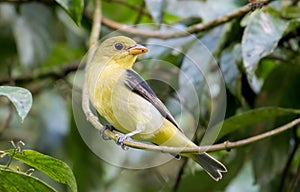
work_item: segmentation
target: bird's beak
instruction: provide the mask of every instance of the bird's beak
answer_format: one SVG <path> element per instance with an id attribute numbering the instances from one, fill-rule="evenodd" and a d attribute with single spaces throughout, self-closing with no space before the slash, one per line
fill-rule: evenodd
<path id="1" fill-rule="evenodd" d="M 137 55 L 142 54 L 148 52 L 148 49 L 145 47 L 141 45 L 137 44 L 135 45 L 134 46 L 129 48 L 129 54 L 132 55 Z"/>

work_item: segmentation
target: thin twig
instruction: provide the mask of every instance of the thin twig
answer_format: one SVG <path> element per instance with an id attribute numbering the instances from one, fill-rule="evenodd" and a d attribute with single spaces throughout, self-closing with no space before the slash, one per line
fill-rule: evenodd
<path id="1" fill-rule="evenodd" d="M 288 191 L 298 191 L 295 189 L 297 189 L 300 182 L 300 163 L 297 168 L 296 176 L 291 182 L 287 190 Z"/>
<path id="2" fill-rule="evenodd" d="M 286 184 L 286 180 L 288 176 L 289 170 L 291 166 L 292 162 L 299 147 L 300 141 L 297 135 L 297 129 L 296 127 L 293 129 L 294 141 L 295 142 L 292 150 L 290 154 L 284 169 L 282 175 L 278 189 L 278 191 L 284 191 L 284 187 Z"/>
<path id="3" fill-rule="evenodd" d="M 101 9 L 101 0 L 95 0 L 95 8 L 93 18 L 93 24 L 92 28 L 89 42 L 89 46 L 90 50 L 87 57 L 87 63 L 89 63 L 93 53 L 91 49 L 97 42 L 99 38 L 101 29 L 101 16 L 102 18 Z M 88 93 L 88 88 L 87 79 L 85 75 L 84 82 L 82 92 L 82 107 L 85 115 L 87 119 L 96 129 L 101 130 L 102 126 L 97 117 L 93 113 L 90 108 L 90 103 Z M 87 65 L 86 68 L 88 67 Z"/>
<path id="4" fill-rule="evenodd" d="M 97 42 L 99 38 L 101 30 L 101 20 L 102 16 L 101 7 L 101 0 L 95 0 L 95 8 L 93 18 L 93 22 L 92 26 L 91 33 L 89 41 L 89 46 L 90 48 L 94 46 Z"/>
<path id="5" fill-rule="evenodd" d="M 267 132 L 261 134 L 237 141 L 233 142 L 227 141 L 223 143 L 205 146 L 193 147 L 179 147 L 159 146 L 153 145 L 134 141 L 126 139 L 123 143 L 127 146 L 132 148 L 163 152 L 168 153 L 175 153 L 173 154 L 182 153 L 199 153 L 207 151 L 208 152 L 214 151 L 227 150 L 235 148 L 244 146 L 273 136 L 283 132 L 287 130 L 300 123 L 300 118 L 298 118 L 284 125 Z M 119 135 L 114 133 L 106 128 L 105 133 L 105 134 L 112 139 L 112 140 L 117 141 L 119 137 Z M 98 125 L 98 126 L 95 128 L 100 129 L 103 127 Z"/>
<path id="6" fill-rule="evenodd" d="M 55 78 L 57 79 L 65 77 L 68 74 L 77 70 L 79 66 L 80 62 L 78 61 L 74 61 L 69 64 L 65 65 L 61 67 L 55 67 L 50 69 L 46 71 L 39 71 L 31 73 L 21 75 L 16 77 L 6 78 L 0 79 L 0 85 L 9 83 L 11 81 L 15 82 L 17 84 L 22 83 L 26 83 L 37 79 L 50 78 Z"/>
<path id="7" fill-rule="evenodd" d="M 179 185 L 181 181 L 184 171 L 185 168 L 188 162 L 188 158 L 185 158 L 183 164 L 181 166 L 176 179 L 173 189 L 173 192 L 177 192 L 179 188 Z"/>

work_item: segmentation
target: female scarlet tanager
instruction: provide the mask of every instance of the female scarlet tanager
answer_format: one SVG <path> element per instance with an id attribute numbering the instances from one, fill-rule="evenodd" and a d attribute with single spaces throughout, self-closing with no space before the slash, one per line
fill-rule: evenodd
<path id="1" fill-rule="evenodd" d="M 96 48 L 95 52 L 91 60 L 88 64 L 87 73 L 88 87 L 89 97 L 93 105 L 100 114 L 117 130 L 125 134 L 119 137 L 118 142 L 123 146 L 124 139 L 131 137 L 139 141 L 146 141 L 158 145 L 177 147 L 195 147 L 196 145 L 186 137 L 166 107 L 158 98 L 143 78 L 134 71 L 132 67 L 138 55 L 149 51 L 146 47 L 138 44 L 133 40 L 127 37 L 121 36 L 106 39 L 100 46 Z M 206 153 L 194 154 L 180 153 L 180 155 L 191 158 L 204 168 L 204 169 L 211 177 L 217 181 L 222 178 L 222 172 L 227 172 L 225 166 Z"/>

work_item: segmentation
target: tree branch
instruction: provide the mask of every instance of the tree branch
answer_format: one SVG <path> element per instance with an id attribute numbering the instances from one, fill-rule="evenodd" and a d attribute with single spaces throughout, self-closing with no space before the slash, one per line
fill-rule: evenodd
<path id="1" fill-rule="evenodd" d="M 242 7 L 232 12 L 205 23 L 201 23 L 193 25 L 189 27 L 184 31 L 175 32 L 155 31 L 146 30 L 135 28 L 131 26 L 125 24 L 119 23 L 110 19 L 103 17 L 102 20 L 102 24 L 103 24 L 110 28 L 117 30 L 119 30 L 125 33 L 140 36 L 151 38 L 157 38 L 166 39 L 183 37 L 192 34 L 208 30 L 215 27 L 230 21 L 236 18 L 244 15 L 251 11 L 253 4 L 249 3 L 249 4 Z M 272 0 L 267 0 L 262 4 L 266 5 L 269 4 Z M 91 14 L 85 11 L 86 16 L 91 19 Z"/>
<path id="2" fill-rule="evenodd" d="M 244 15 L 253 10 L 253 3 L 250 3 L 232 12 L 205 23 L 200 23 L 193 25 L 189 27 L 184 31 L 174 32 L 156 31 L 144 30 L 140 29 L 124 24 L 120 23 L 104 17 L 102 17 L 102 24 L 110 28 L 121 31 L 125 33 L 140 36 L 151 38 L 157 38 L 166 39 L 184 37 L 196 33 L 209 30 L 209 29 L 213 28 L 230 21 L 236 18 Z M 140 11 L 140 7 L 135 6 L 128 3 L 122 0 L 112 0 L 115 2 L 126 5 L 133 9 Z M 0 0 L 0 2 L 25 3 L 34 1 L 38 0 Z M 274 0 L 266 0 L 259 3 L 262 5 L 267 5 Z M 47 4 L 56 3 L 51 0 L 42 0 L 41 3 Z M 85 10 L 85 14 L 88 18 L 92 19 L 93 17 L 91 13 Z M 143 13 L 147 15 L 144 11 Z"/>
<path id="3" fill-rule="evenodd" d="M 101 5 L 101 1 L 99 0 L 95 0 L 95 8 L 93 18 L 93 22 L 92 26 L 91 33 L 89 41 L 89 46 L 90 48 L 94 46 L 98 41 L 100 35 L 101 29 L 101 20 L 102 16 Z"/>
<path id="4" fill-rule="evenodd" d="M 239 141 L 233 142 L 228 141 L 223 143 L 208 146 L 192 147 L 177 147 L 159 146 L 148 144 L 138 142 L 126 139 L 124 142 L 125 145 L 133 148 L 156 151 L 164 152 L 169 153 L 200 153 L 206 151 L 211 151 L 226 150 L 246 145 L 272 136 L 280 133 L 294 126 L 300 122 L 300 118 L 285 125 L 268 132 Z M 194 33 L 209 29 L 216 26 L 224 23 L 249 12 L 251 8 L 249 5 L 247 5 L 229 14 L 225 15 L 210 22 L 198 24 L 194 25 L 190 27 L 185 31 L 181 32 L 169 33 L 163 33 L 159 31 L 146 31 L 134 28 L 108 19 L 103 17 L 102 19 L 102 23 L 112 28 L 118 29 L 128 33 L 132 33 L 136 35 L 140 35 L 150 37 L 155 37 L 167 39 L 168 38 L 174 38 L 189 35 L 189 33 Z M 92 112 L 90 108 L 89 98 L 88 97 L 87 80 L 85 79 L 82 96 L 82 106 L 87 119 L 96 129 L 101 130 L 103 126 L 99 121 L 99 119 Z M 96 3 L 96 6 L 93 18 L 93 29 L 97 26 L 95 22 L 102 16 L 97 14 L 97 10 L 102 8 L 100 3 Z M 91 43 L 96 41 L 97 34 L 99 35 L 100 31 L 99 32 L 100 28 L 91 31 L 94 33 L 90 35 L 90 47 L 94 45 Z M 119 135 L 114 133 L 109 130 L 105 130 L 105 134 L 109 137 L 115 141 L 118 141 Z M 91 55 L 89 53 L 88 60 Z M 91 15 L 89 12 L 88 14 L 90 17 Z"/>
<path id="5" fill-rule="evenodd" d="M 138 142 L 126 139 L 123 143 L 127 146 L 132 148 L 163 152 L 168 153 L 175 153 L 173 154 L 182 153 L 199 153 L 207 151 L 208 152 L 214 151 L 227 150 L 240 147 L 259 141 L 273 136 L 283 132 L 291 128 L 300 123 L 300 118 L 298 118 L 284 125 L 274 129 L 265 133 L 237 141 L 233 142 L 227 141 L 223 143 L 206 146 L 192 147 L 177 147 L 159 146 L 148 144 Z M 107 129 L 106 131 L 105 129 L 105 134 L 110 138 L 115 141 L 117 141 L 119 137 L 119 135 L 114 133 L 111 131 Z M 103 127 L 98 124 L 94 127 L 100 130 Z"/>
<path id="6" fill-rule="evenodd" d="M 101 29 L 101 22 L 100 22 L 102 17 L 101 10 L 101 0 L 95 0 L 95 8 L 93 18 L 93 24 L 89 41 L 89 47 L 90 49 L 88 53 L 87 60 L 88 64 L 91 59 L 93 52 L 92 47 L 96 44 L 99 38 Z M 93 114 L 90 108 L 90 103 L 88 93 L 88 87 L 86 75 L 85 75 L 83 87 L 82 92 L 82 107 L 85 115 L 88 121 L 96 128 L 100 130 L 102 127 L 101 123 L 99 122 L 98 117 Z M 86 70 L 87 68 L 89 66 L 86 66 Z"/>
<path id="7" fill-rule="evenodd" d="M 175 183 L 173 187 L 173 191 L 172 189 L 173 192 L 177 192 L 179 188 L 180 183 L 182 179 L 185 167 L 186 167 L 188 162 L 188 158 L 185 158 L 183 162 L 177 175 L 177 177 Z"/>
<path id="8" fill-rule="evenodd" d="M 9 83 L 11 81 L 15 82 L 16 84 L 21 83 L 26 83 L 37 79 L 50 78 L 55 78 L 57 79 L 65 77 L 68 74 L 72 72 L 77 70 L 79 67 L 80 61 L 74 61 L 69 64 L 65 65 L 61 67 L 55 67 L 50 69 L 46 71 L 38 71 L 26 74 L 21 75 L 21 76 L 6 78 L 0 79 L 0 85 Z"/>

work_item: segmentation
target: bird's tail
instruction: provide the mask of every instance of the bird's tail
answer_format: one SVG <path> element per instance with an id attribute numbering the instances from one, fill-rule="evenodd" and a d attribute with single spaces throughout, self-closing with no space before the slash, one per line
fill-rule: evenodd
<path id="1" fill-rule="evenodd" d="M 222 173 L 227 171 L 226 167 L 221 163 L 215 159 L 211 156 L 206 153 L 200 153 L 202 154 L 193 155 L 192 158 L 195 161 L 215 180 L 218 181 L 222 178 Z"/>

